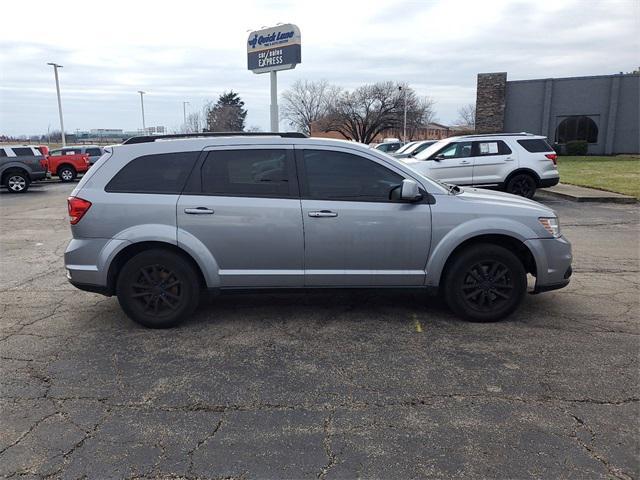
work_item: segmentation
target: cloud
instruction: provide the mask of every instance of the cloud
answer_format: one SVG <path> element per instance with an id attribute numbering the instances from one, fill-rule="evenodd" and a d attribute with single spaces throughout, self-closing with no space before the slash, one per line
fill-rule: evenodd
<path id="1" fill-rule="evenodd" d="M 455 120 L 458 107 L 474 101 L 477 72 L 508 71 L 510 79 L 538 78 L 616 73 L 637 68 L 640 3 L 634 0 L 610 2 L 504 1 L 329 1 L 321 3 L 293 2 L 203 3 L 187 0 L 168 8 L 148 8 L 147 4 L 114 0 L 107 9 L 96 3 L 71 1 L 61 14 L 54 3 L 25 0 L 3 5 L 4 18 L 30 18 L 28 30 L 22 22 L 6 22 L 0 33 L 0 132 L 12 134 L 40 133 L 58 125 L 53 71 L 46 63 L 52 61 L 65 65 L 60 74 L 65 122 L 69 129 L 112 128 L 136 129 L 141 125 L 137 90 L 146 90 L 145 107 L 148 124 L 178 127 L 182 119 L 182 101 L 189 101 L 192 111 L 230 88 L 240 93 L 249 111 L 248 124 L 269 128 L 269 75 L 256 75 L 246 70 L 245 43 L 249 30 L 281 22 L 296 22 L 302 30 L 303 63 L 294 70 L 278 74 L 280 92 L 300 78 L 324 79 L 350 89 L 364 83 L 387 80 L 408 81 L 419 93 L 435 98 L 438 118 L 445 123 Z"/>

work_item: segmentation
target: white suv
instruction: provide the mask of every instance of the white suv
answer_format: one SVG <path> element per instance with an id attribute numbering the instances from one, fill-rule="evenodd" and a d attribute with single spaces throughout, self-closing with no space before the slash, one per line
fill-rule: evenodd
<path id="1" fill-rule="evenodd" d="M 414 156 L 401 160 L 419 173 L 443 182 L 459 185 L 494 186 L 510 193 L 530 198 L 534 196 L 536 189 L 554 186 L 559 182 L 559 174 L 557 168 L 557 154 L 547 142 L 546 137 L 523 133 L 517 134 L 504 134 L 471 135 L 447 138 L 436 143 Z"/>

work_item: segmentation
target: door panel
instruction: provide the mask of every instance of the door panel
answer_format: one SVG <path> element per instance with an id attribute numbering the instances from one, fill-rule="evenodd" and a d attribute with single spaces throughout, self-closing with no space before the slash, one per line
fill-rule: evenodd
<path id="1" fill-rule="evenodd" d="M 426 161 L 428 166 L 427 176 L 445 182 L 460 185 L 470 185 L 473 180 L 473 171 L 474 159 L 472 156 L 472 142 L 455 142 L 446 146 Z"/>
<path id="2" fill-rule="evenodd" d="M 302 200 L 302 207 L 305 232 L 305 284 L 309 286 L 362 286 L 423 285 L 425 276 L 424 272 L 430 241 L 430 207 L 426 204 L 416 204 L 307 200 Z M 316 212 L 332 213 L 336 216 L 309 216 Z"/>
<path id="3" fill-rule="evenodd" d="M 474 143 L 474 154 L 473 185 L 492 184 L 497 184 L 503 182 L 511 171 L 517 168 L 517 160 L 516 153 L 512 151 L 503 141 L 478 141 Z"/>
<path id="4" fill-rule="evenodd" d="M 390 200 L 392 190 L 401 184 L 406 175 L 373 158 L 345 149 L 315 147 L 297 152 L 298 169 L 302 183 L 302 214 L 305 236 L 305 284 L 309 286 L 365 286 L 424 285 L 424 272 L 430 244 L 430 206 L 425 203 L 405 203 Z"/>
<path id="5" fill-rule="evenodd" d="M 219 267 L 219 274 L 222 287 L 296 287 L 304 285 L 303 261 L 304 257 L 303 224 L 292 147 L 274 146 L 247 146 L 221 149 L 212 149 L 200 160 L 187 184 L 187 192 L 180 196 L 177 207 L 178 232 L 185 231 L 199 239 L 211 253 Z"/>
<path id="6" fill-rule="evenodd" d="M 244 198 L 195 195 L 182 195 L 178 201 L 177 214 L 179 229 L 188 232 L 200 240 L 212 254 L 218 264 L 222 287 L 239 287 L 260 286 L 268 287 L 291 286 L 303 286 L 303 229 L 299 199 Z M 215 213 L 209 214 L 187 214 L 185 209 L 207 208 Z"/>

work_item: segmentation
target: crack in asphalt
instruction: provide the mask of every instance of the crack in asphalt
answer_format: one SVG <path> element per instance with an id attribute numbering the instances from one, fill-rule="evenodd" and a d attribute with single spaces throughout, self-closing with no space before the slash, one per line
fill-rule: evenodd
<path id="1" fill-rule="evenodd" d="M 326 476 L 329 471 L 337 462 L 337 455 L 333 451 L 331 445 L 331 433 L 330 433 L 332 426 L 333 410 L 325 420 L 323 426 L 323 448 L 327 457 L 327 464 L 323 466 L 317 475 L 317 479 L 324 480 Z"/>
<path id="2" fill-rule="evenodd" d="M 570 435 L 580 447 L 585 450 L 590 457 L 596 460 L 604 465 L 610 475 L 620 480 L 633 480 L 632 476 L 626 473 L 616 466 L 610 464 L 604 456 L 596 451 L 592 445 L 595 439 L 595 433 L 589 425 L 584 420 L 573 414 L 570 415 L 574 419 L 576 426 Z M 588 444 L 579 438 L 578 431 L 580 429 L 584 429 L 590 436 L 590 441 Z"/>

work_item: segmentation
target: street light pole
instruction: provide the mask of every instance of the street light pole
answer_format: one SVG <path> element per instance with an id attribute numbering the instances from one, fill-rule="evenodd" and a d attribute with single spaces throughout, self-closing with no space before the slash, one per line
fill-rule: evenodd
<path id="1" fill-rule="evenodd" d="M 187 129 L 187 124 L 186 109 L 186 105 L 190 104 L 191 103 L 187 101 L 183 101 L 183 116 L 185 132 Z"/>
<path id="2" fill-rule="evenodd" d="M 59 85 L 58 68 L 63 68 L 63 66 L 55 63 L 47 63 L 47 65 L 53 66 L 55 78 L 57 95 L 58 106 L 60 122 L 61 130 L 62 146 L 65 147 L 66 145 L 66 140 L 63 120 L 63 116 L 61 102 L 60 88 Z"/>
<path id="3" fill-rule="evenodd" d="M 142 120 L 143 130 L 143 134 L 146 134 L 146 128 L 145 119 L 144 106 L 143 95 L 147 92 L 142 91 L 138 91 L 139 95 L 140 93 L 141 104 Z"/>
<path id="4" fill-rule="evenodd" d="M 404 96 L 404 122 L 403 133 L 403 137 L 405 144 L 407 141 L 407 89 L 405 89 Z"/>

